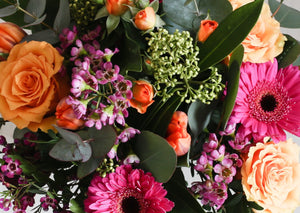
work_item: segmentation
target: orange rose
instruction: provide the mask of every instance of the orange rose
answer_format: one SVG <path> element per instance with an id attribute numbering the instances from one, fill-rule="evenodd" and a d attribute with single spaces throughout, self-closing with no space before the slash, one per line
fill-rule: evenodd
<path id="1" fill-rule="evenodd" d="M 139 80 L 134 82 L 135 83 L 132 89 L 133 91 L 133 98 L 129 100 L 131 107 L 135 108 L 138 112 L 142 114 L 146 112 L 147 108 L 155 101 L 153 100 L 154 94 L 154 90 L 152 85 L 148 82 L 144 80 Z"/>
<path id="2" fill-rule="evenodd" d="M 176 111 L 173 115 L 167 129 L 167 135 L 166 139 L 168 142 L 173 148 L 174 149 L 177 156 L 181 156 L 185 154 L 189 151 L 191 143 L 191 136 L 188 134 L 187 129 L 188 118 L 185 112 L 180 111 Z"/>
<path id="3" fill-rule="evenodd" d="M 46 132 L 55 122 L 55 116 L 50 116 L 55 113 L 55 108 L 60 98 L 65 96 L 68 91 L 64 88 L 64 85 L 59 83 L 58 80 L 59 75 L 55 75 L 59 70 L 62 64 L 63 58 L 51 44 L 44 42 L 31 41 L 15 45 L 12 49 L 7 60 L 0 63 L 0 112 L 3 118 L 12 122 L 20 129 L 27 127 L 31 130 L 36 132 L 38 128 Z"/>
<path id="4" fill-rule="evenodd" d="M 66 102 L 67 97 L 63 97 L 65 98 L 61 99 L 56 108 L 56 114 L 55 112 L 56 118 L 56 124 L 60 127 L 71 130 L 76 130 L 83 126 L 84 125 L 84 121 L 80 119 L 77 119 L 77 118 L 71 105 L 68 105 Z"/>
<path id="5" fill-rule="evenodd" d="M 135 16 L 134 21 L 137 28 L 141 30 L 147 30 L 152 29 L 155 25 L 156 19 L 156 15 L 154 9 L 151 7 L 147 7 L 144 9 L 139 11 Z"/>
<path id="6" fill-rule="evenodd" d="M 13 23 L 7 22 L 2 22 L 4 23 L 0 23 L 0 52 L 4 53 L 8 53 L 15 44 L 19 43 L 26 34 L 26 32 L 17 25 Z"/>
<path id="7" fill-rule="evenodd" d="M 119 16 L 121 15 L 129 9 L 127 5 L 132 5 L 132 1 L 130 0 L 106 0 L 106 8 L 109 14 L 117 16 Z"/>
<path id="8" fill-rule="evenodd" d="M 218 22 L 217 22 L 213 20 L 202 20 L 200 26 L 200 28 L 198 32 L 198 40 L 201 42 L 207 41 L 206 40 L 210 35 L 218 26 Z"/>
<path id="9" fill-rule="evenodd" d="M 254 146 L 250 148 L 247 159 L 244 163 L 241 170 L 243 188 L 248 200 L 257 202 L 260 205 L 265 208 L 265 211 L 274 213 L 291 212 L 298 206 L 300 205 L 300 165 L 298 161 L 299 155 L 299 147 L 289 139 L 288 141 L 275 144 L 273 142 L 269 143 L 258 143 Z"/>
<path id="10" fill-rule="evenodd" d="M 280 23 L 271 17 L 271 12 L 268 4 L 264 3 L 262 10 L 257 22 L 250 32 L 246 38 L 242 43 L 244 50 L 244 55 L 243 62 L 249 61 L 253 63 L 263 63 L 272 60 L 277 56 L 283 51 L 284 43 L 287 39 L 280 31 Z M 245 4 L 252 2 L 254 0 L 228 0 L 232 3 L 233 9 L 235 9 Z"/>

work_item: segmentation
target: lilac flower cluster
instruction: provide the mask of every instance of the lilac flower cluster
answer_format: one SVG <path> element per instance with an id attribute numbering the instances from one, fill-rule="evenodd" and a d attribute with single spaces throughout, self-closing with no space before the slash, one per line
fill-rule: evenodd
<path id="1" fill-rule="evenodd" d="M 130 105 L 128 99 L 131 99 L 133 95 L 131 89 L 132 85 L 131 81 L 127 80 L 121 75 L 119 66 L 115 65 L 111 62 L 111 57 L 119 51 L 118 49 L 113 50 L 105 49 L 104 51 L 100 50 L 100 45 L 97 39 L 100 39 L 101 33 L 101 28 L 99 25 L 95 30 L 91 31 L 84 35 L 78 38 L 77 31 L 74 26 L 73 30 L 66 29 L 60 37 L 61 43 L 61 48 L 58 48 L 62 54 L 69 49 L 71 55 L 70 60 L 72 64 L 72 69 L 71 90 L 72 96 L 69 96 L 67 103 L 72 106 L 78 119 L 84 120 L 87 127 L 92 127 L 94 126 L 99 129 L 106 125 L 112 125 L 116 123 L 123 126 L 125 125 L 125 118 L 128 117 L 128 113 L 127 109 Z"/>
<path id="2" fill-rule="evenodd" d="M 194 169 L 202 173 L 204 181 L 200 182 L 193 182 L 191 189 L 193 193 L 199 195 L 203 205 L 209 205 L 218 209 L 221 207 L 227 198 L 227 185 L 232 182 L 233 178 L 236 174 L 238 168 L 242 166 L 242 161 L 237 153 L 231 153 L 227 152 L 224 144 L 220 145 L 216 134 L 211 133 L 208 140 L 203 145 L 203 149 L 201 155 L 197 161 Z"/>

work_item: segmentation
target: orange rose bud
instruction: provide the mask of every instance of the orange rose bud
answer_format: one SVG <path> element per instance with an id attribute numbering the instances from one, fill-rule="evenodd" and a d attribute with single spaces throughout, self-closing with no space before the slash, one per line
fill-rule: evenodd
<path id="1" fill-rule="evenodd" d="M 135 16 L 134 21 L 137 28 L 141 30 L 147 30 L 152 29 L 155 25 L 156 19 L 156 15 L 154 9 L 151 7 L 147 7 L 144 9 L 139 11 Z"/>
<path id="2" fill-rule="evenodd" d="M 55 112 L 56 118 L 56 124 L 60 127 L 71 130 L 76 130 L 83 126 L 84 125 L 84 121 L 80 119 L 77 119 L 77 118 L 71 105 L 68 105 L 66 102 L 67 97 L 63 97 L 65 98 L 61 99 L 56 108 L 56 114 Z"/>
<path id="3" fill-rule="evenodd" d="M 154 89 L 152 85 L 148 82 L 144 80 L 137 80 L 139 81 L 135 81 L 135 84 L 132 89 L 133 91 L 133 98 L 129 100 L 131 107 L 135 108 L 138 112 L 142 114 L 146 112 L 147 108 L 155 101 L 153 100 L 154 94 Z"/>
<path id="4" fill-rule="evenodd" d="M 15 44 L 19 43 L 26 34 L 26 32 L 21 28 L 17 25 L 13 23 L 7 22 L 2 22 L 4 23 L 0 23 L 0 52 L 3 53 L 9 53 L 12 48 Z"/>
<path id="5" fill-rule="evenodd" d="M 125 5 L 132 5 L 132 1 L 130 0 L 106 0 L 106 8 L 109 14 L 117 16 L 119 16 L 126 12 L 129 8 Z"/>
<path id="6" fill-rule="evenodd" d="M 218 22 L 217 22 L 213 20 L 202 20 L 201 23 L 200 28 L 198 32 L 198 39 L 200 42 L 204 42 L 210 35 L 218 26 Z"/>
<path id="7" fill-rule="evenodd" d="M 173 115 L 167 129 L 167 135 L 166 139 L 168 142 L 173 148 L 174 149 L 177 156 L 181 156 L 185 154 L 189 151 L 191 144 L 191 136 L 188 134 L 187 129 L 188 117 L 185 112 L 180 111 L 176 111 Z"/>

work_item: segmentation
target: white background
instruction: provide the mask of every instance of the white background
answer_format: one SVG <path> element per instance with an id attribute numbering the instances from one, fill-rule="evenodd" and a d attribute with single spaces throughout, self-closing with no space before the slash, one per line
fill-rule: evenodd
<path id="1" fill-rule="evenodd" d="M 2 128 L 0 130 L 0 135 L 4 135 L 10 143 L 11 142 L 13 141 L 12 137 L 14 126 L 11 124 L 7 124 Z M 300 41 L 300 29 L 288 29 L 282 28 L 282 32 L 286 34 L 288 34 L 292 36 L 299 41 Z M 300 10 L 300 1 L 298 0 L 285 0 L 284 3 L 298 10 Z M 288 137 L 292 137 L 294 142 L 295 140 L 300 146 L 300 138 L 294 136 L 290 134 L 288 134 Z M 184 170 L 184 171 L 187 176 L 189 182 L 193 181 L 189 174 L 189 169 Z M 4 188 L 0 183 L 0 191 L 1 191 L 5 190 L 5 186 Z M 296 209 L 295 213 L 300 213 L 300 207 Z M 14 211 L 10 211 L 7 213 L 11 213 Z M 0 209 L 0 212 L 4 211 Z M 27 212 L 30 213 L 29 209 Z M 50 212 L 51 210 L 47 211 Z"/>

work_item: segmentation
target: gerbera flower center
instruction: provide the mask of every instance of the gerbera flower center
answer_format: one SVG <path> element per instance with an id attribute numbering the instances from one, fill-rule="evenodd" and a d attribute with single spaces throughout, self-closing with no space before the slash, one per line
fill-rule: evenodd
<path id="1" fill-rule="evenodd" d="M 121 204 L 123 212 L 124 213 L 139 213 L 140 211 L 140 206 L 138 200 L 134 197 L 130 196 L 130 197 L 125 198 L 122 200 L 122 204 Z"/>
<path id="2" fill-rule="evenodd" d="M 291 109 L 291 100 L 289 97 L 287 92 L 283 86 L 279 82 L 273 81 L 272 82 L 266 81 L 259 81 L 248 95 L 247 99 L 249 106 L 249 114 L 254 118 L 260 121 L 267 123 L 277 122 L 283 118 L 288 114 Z"/>
<path id="3" fill-rule="evenodd" d="M 269 94 L 267 94 L 263 96 L 260 102 L 262 109 L 266 112 L 271 112 L 275 110 L 278 103 L 277 103 L 276 99 L 273 95 Z"/>

